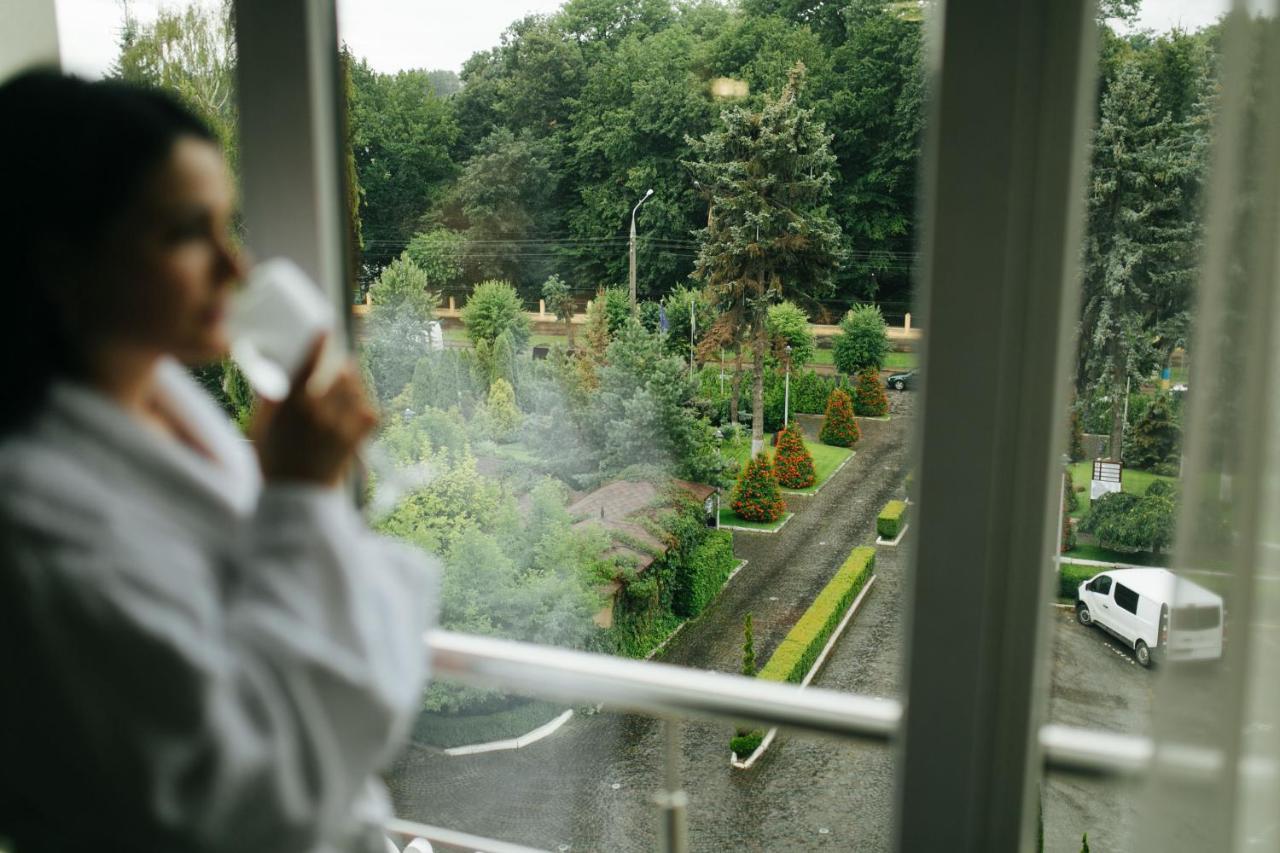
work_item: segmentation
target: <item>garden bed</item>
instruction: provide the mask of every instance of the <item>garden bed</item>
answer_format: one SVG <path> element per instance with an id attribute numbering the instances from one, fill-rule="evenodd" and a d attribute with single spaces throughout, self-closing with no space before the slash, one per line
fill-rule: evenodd
<path id="1" fill-rule="evenodd" d="M 813 457 L 815 470 L 815 483 L 806 489 L 792 490 L 783 488 L 785 493 L 810 495 L 816 494 L 835 473 L 854 456 L 855 451 L 849 448 L 837 447 L 805 438 L 805 446 Z M 721 452 L 725 459 L 738 465 L 739 470 L 750 458 L 750 438 L 746 440 L 723 446 Z M 766 453 L 773 454 L 772 433 L 765 433 L 764 437 Z"/>
<path id="2" fill-rule="evenodd" d="M 1090 484 L 1092 473 L 1092 462 L 1087 460 L 1071 464 L 1069 468 L 1074 486 L 1078 489 L 1083 485 L 1083 490 L 1076 493 L 1078 500 L 1078 507 L 1069 513 L 1072 518 L 1081 518 L 1087 513 L 1090 506 Z M 1146 471 L 1124 468 L 1122 475 L 1122 491 L 1143 495 L 1153 482 L 1164 481 L 1176 484 L 1178 478 L 1159 475 Z"/>
<path id="3" fill-rule="evenodd" d="M 764 533 L 775 533 L 779 530 L 794 516 L 794 512 L 786 512 L 777 522 L 767 523 L 749 521 L 741 518 L 729 507 L 721 507 L 719 514 L 719 521 L 720 527 L 725 529 Z"/>
<path id="4" fill-rule="evenodd" d="M 566 710 L 564 705 L 537 700 L 519 700 L 511 706 L 491 713 L 449 715 L 430 712 L 422 712 L 415 721 L 412 736 L 413 742 L 445 749 L 518 738 L 558 717 Z"/>

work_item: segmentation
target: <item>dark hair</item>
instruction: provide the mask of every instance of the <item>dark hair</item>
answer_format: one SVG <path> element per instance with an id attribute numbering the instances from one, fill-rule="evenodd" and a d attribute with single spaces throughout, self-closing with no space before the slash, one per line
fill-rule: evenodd
<path id="1" fill-rule="evenodd" d="M 190 136 L 216 142 L 208 126 L 175 99 L 163 93 L 115 81 L 90 82 L 50 71 L 28 71 L 0 85 L 0 116 L 5 130 L 0 133 L 0 262 L 0 284 L 6 321 L 0 335 L 0 435 L 20 425 L 41 406 L 53 380 L 70 372 L 75 361 L 75 341 L 66 339 L 65 322 L 50 289 L 51 248 L 60 246 L 88 252 L 116 218 L 133 202 L 149 174 L 167 159 L 179 137 Z"/>

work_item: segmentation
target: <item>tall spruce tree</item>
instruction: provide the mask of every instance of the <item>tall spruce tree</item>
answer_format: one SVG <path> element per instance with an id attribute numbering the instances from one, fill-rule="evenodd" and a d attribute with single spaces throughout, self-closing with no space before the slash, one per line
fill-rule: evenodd
<path id="1" fill-rule="evenodd" d="M 685 163 L 712 198 L 708 226 L 696 232 L 701 242 L 694 276 L 703 281 L 722 314 L 703 341 L 703 347 L 715 349 L 727 344 L 749 343 L 753 354 L 752 455 L 763 449 L 763 379 L 765 355 L 768 347 L 767 310 L 784 295 L 816 296 L 825 293 L 843 256 L 840 229 L 827 207 L 836 164 L 825 128 L 798 101 L 804 78 L 804 65 L 796 64 L 779 98 L 766 97 L 760 111 L 738 106 L 724 111 L 720 128 L 689 142 L 697 159 Z"/>

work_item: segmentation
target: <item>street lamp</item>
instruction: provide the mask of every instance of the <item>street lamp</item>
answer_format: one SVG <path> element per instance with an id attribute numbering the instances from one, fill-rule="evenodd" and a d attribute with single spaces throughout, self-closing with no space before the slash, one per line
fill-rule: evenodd
<path id="1" fill-rule="evenodd" d="M 789 382 L 791 362 L 791 356 L 792 348 L 790 344 L 785 345 L 786 363 L 786 367 L 784 389 L 784 430 L 789 424 Z"/>
<path id="2" fill-rule="evenodd" d="M 636 226 L 635 221 L 636 213 L 642 204 L 655 193 L 651 187 L 634 207 L 631 216 L 629 246 L 629 281 L 630 303 L 632 314 L 637 313 L 636 255 Z"/>

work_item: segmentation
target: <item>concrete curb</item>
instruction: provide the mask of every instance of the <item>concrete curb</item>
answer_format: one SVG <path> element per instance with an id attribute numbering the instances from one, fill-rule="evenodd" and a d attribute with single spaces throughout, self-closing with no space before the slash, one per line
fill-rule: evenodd
<path id="1" fill-rule="evenodd" d="M 683 629 L 687 625 L 698 620 L 702 614 L 698 615 L 683 621 L 656 647 L 645 656 L 643 660 L 651 660 L 671 642 Z M 732 579 L 750 561 L 744 559 L 733 569 L 713 599 L 711 603 L 717 600 Z M 704 607 L 703 613 L 707 612 Z"/>
<path id="2" fill-rule="evenodd" d="M 867 581 L 836 628 L 800 685 L 801 690 L 809 685 L 828 658 L 836 643 L 859 610 L 877 576 L 873 574 Z M 732 769 L 750 769 L 776 738 L 777 728 L 771 728 L 755 751 L 744 761 L 739 760 L 731 750 L 730 756 Z"/>
<path id="3" fill-rule="evenodd" d="M 895 547 L 900 544 L 902 539 L 909 528 L 909 524 L 905 524 L 899 532 L 896 538 L 892 540 L 886 540 L 878 536 L 875 544 L 878 546 L 891 547 Z"/>
<path id="4" fill-rule="evenodd" d="M 892 419 L 890 415 L 880 416 L 863 416 L 855 415 L 855 419 L 860 420 L 867 420 L 883 422 L 888 422 Z"/>
<path id="5" fill-rule="evenodd" d="M 770 535 L 777 533 L 795 516 L 796 512 L 788 512 L 780 523 L 775 528 L 769 529 L 764 529 L 750 528 L 733 525 L 720 524 L 719 529 L 724 529 L 743 532 Z"/>
<path id="6" fill-rule="evenodd" d="M 848 457 L 837 466 L 826 479 L 816 488 L 811 491 L 805 490 L 796 490 L 782 489 L 784 494 L 803 496 L 815 496 L 821 492 L 835 477 L 856 455 L 858 451 L 851 451 Z"/>
<path id="7" fill-rule="evenodd" d="M 570 708 L 551 721 L 517 738 L 472 745 L 468 745 L 445 749 L 444 754 L 451 756 L 461 756 L 500 751 L 520 749 L 545 738 L 551 735 L 567 722 L 573 715 L 574 711 Z"/>

